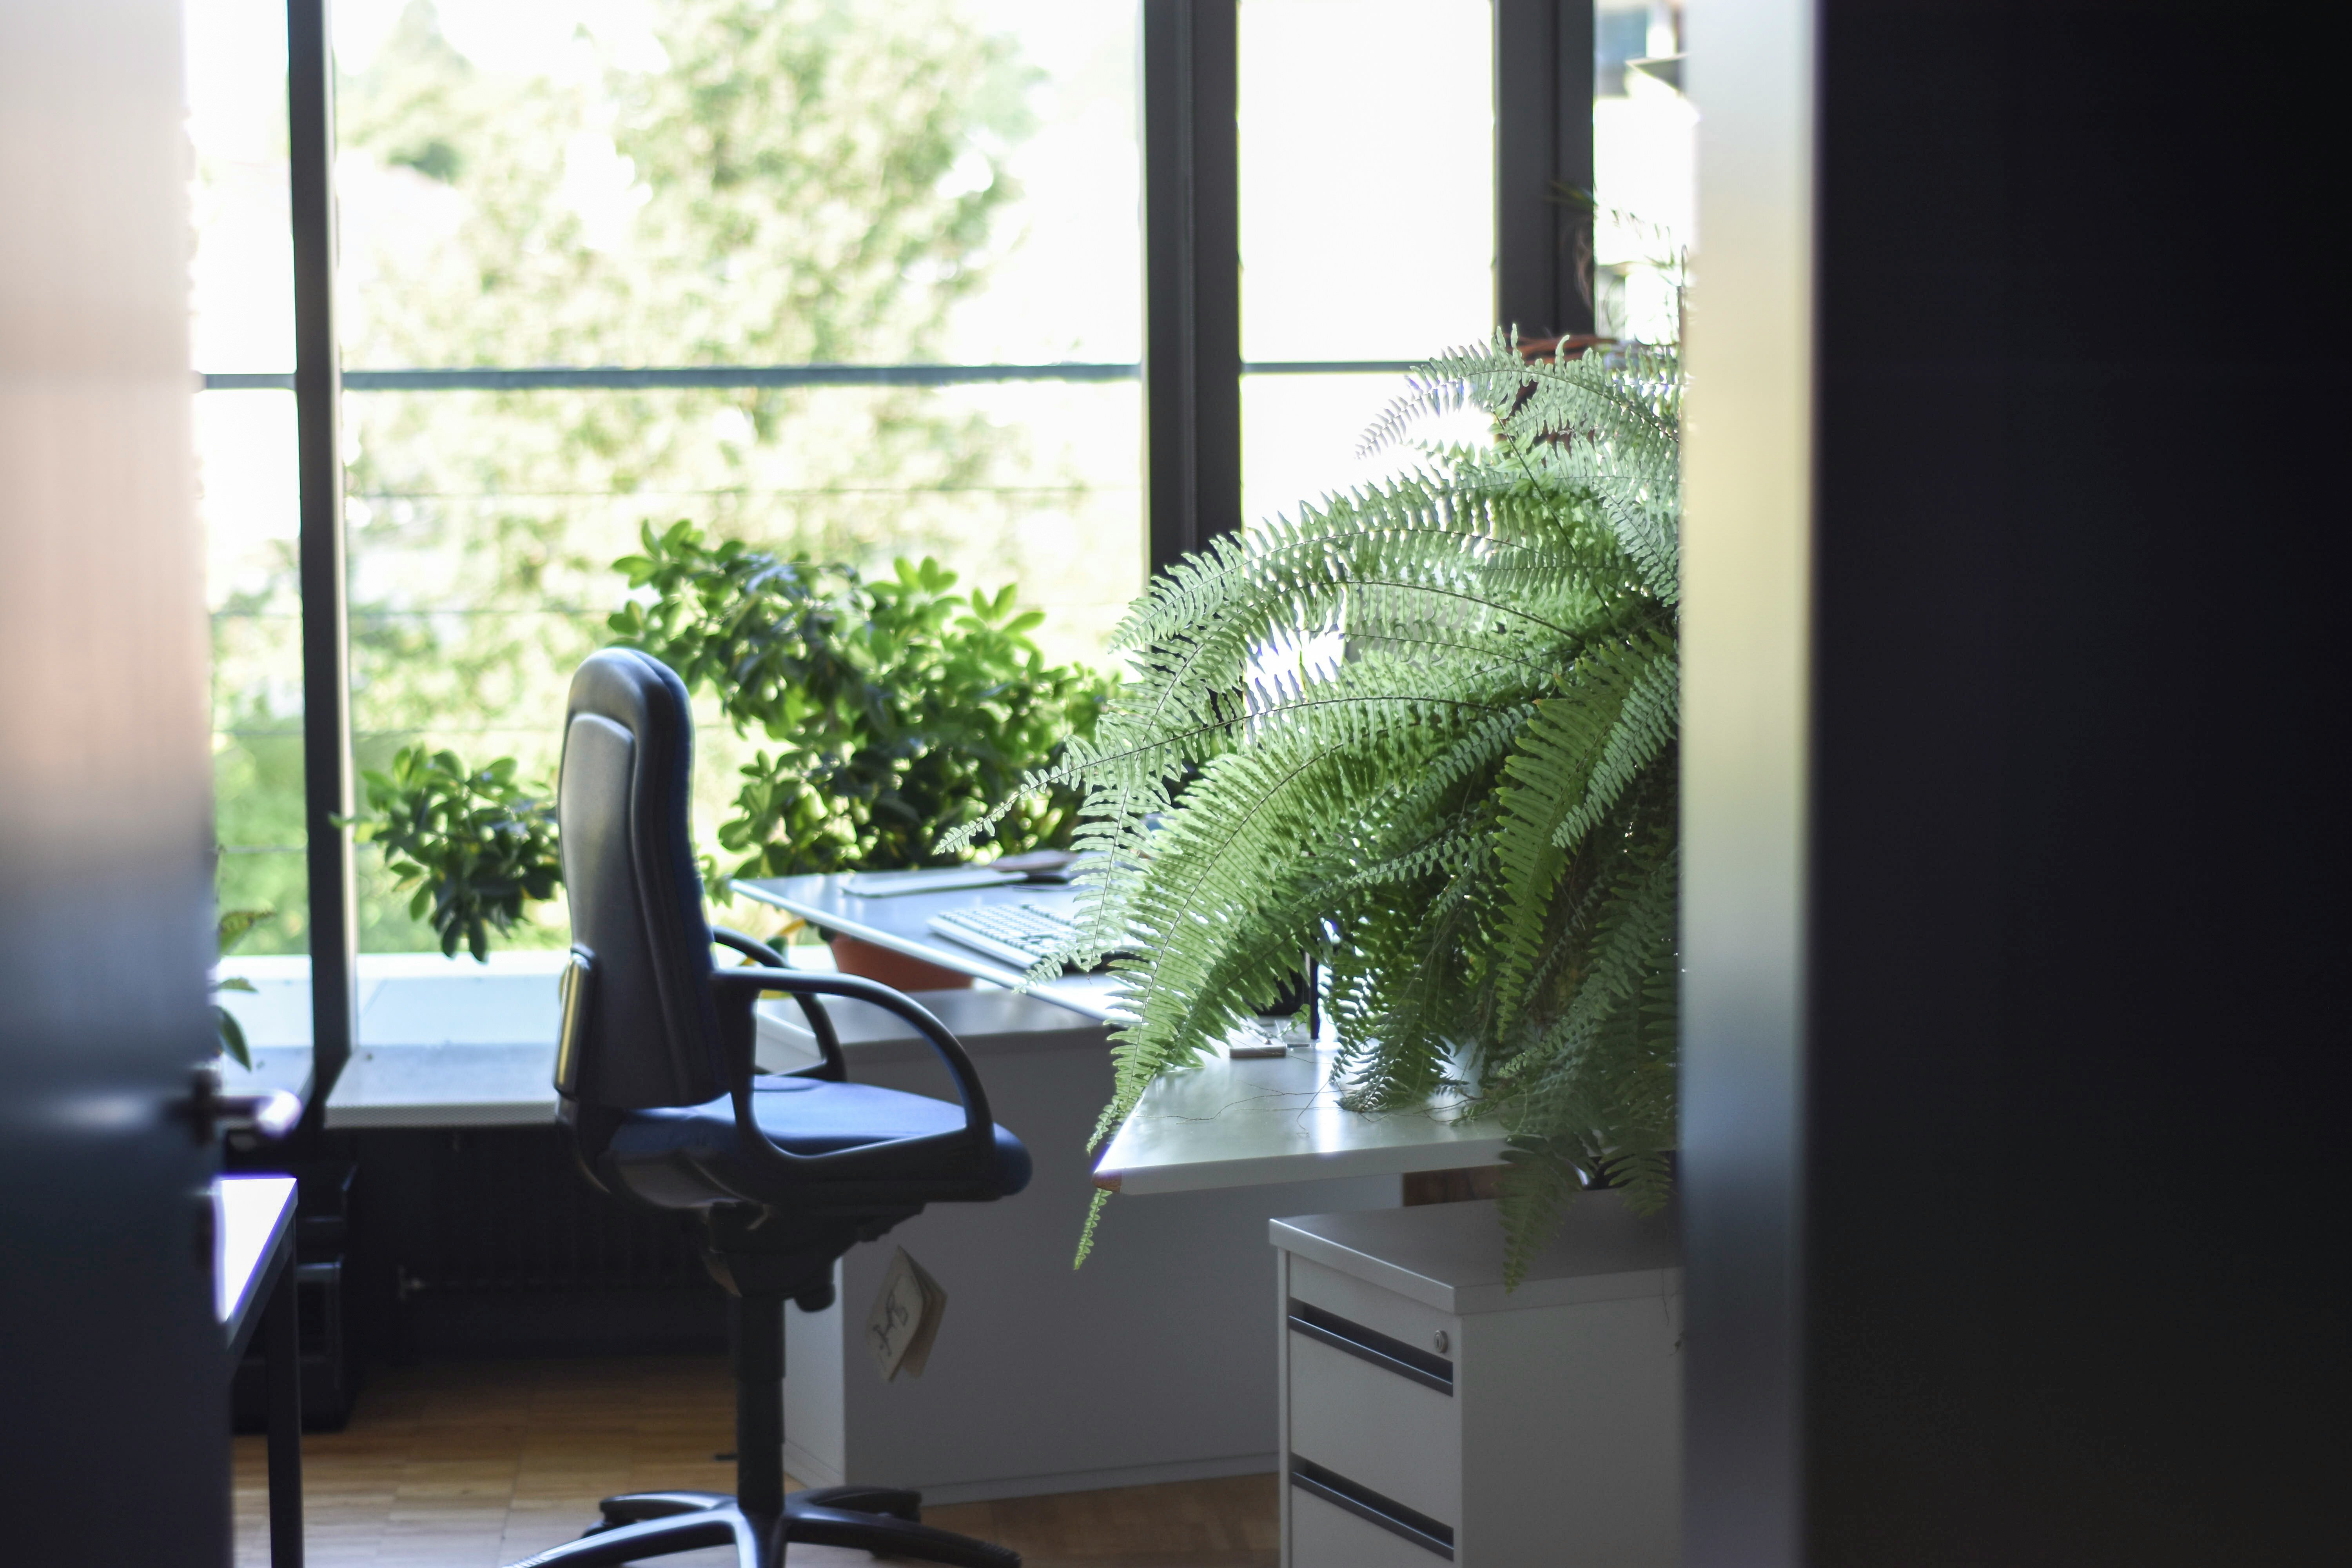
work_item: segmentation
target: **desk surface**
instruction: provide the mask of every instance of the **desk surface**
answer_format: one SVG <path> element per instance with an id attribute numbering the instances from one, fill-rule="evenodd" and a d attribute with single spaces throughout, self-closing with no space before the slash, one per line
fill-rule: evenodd
<path id="1" fill-rule="evenodd" d="M 1505 1137 L 1495 1121 L 1460 1120 L 1458 1103 L 1438 1102 L 1423 1109 L 1369 1113 L 1343 1110 L 1330 1079 L 1334 1052 L 1327 1048 L 1259 1059 L 1218 1058 L 1155 1080 L 1107 1148 L 1095 1171 L 1096 1185 L 1127 1194 L 1171 1193 L 1330 1177 L 1399 1173 L 1495 1163 L 1500 1159 Z"/>
<path id="2" fill-rule="evenodd" d="M 222 1092 L 226 1095 L 266 1095 L 275 1091 L 288 1092 L 308 1104 L 315 1089 L 314 1062 L 312 1049 L 307 1043 L 297 1046 L 248 1046 L 254 1065 L 248 1069 L 224 1055 L 217 1061 Z"/>
<path id="3" fill-rule="evenodd" d="M 1341 1110 L 1328 1084 L 1329 1051 L 1255 1060 L 1218 1058 L 1154 1084 L 1097 1165 L 1097 1182 L 1129 1194 L 1193 1191 L 1339 1176 L 1388 1174 L 1491 1163 L 1499 1158 L 1503 1138 L 1492 1122 L 1459 1122 L 1445 1107 L 1370 1115 Z M 549 1124 L 556 1108 L 550 1079 L 556 1019 L 554 972 L 562 954 L 502 954 L 489 970 L 423 957 L 381 979 L 361 1042 L 326 1108 L 329 1128 Z M 1062 890 L 1026 884 L 876 899 L 844 894 L 839 878 L 809 877 L 738 882 L 743 894 L 820 925 L 1010 988 L 1023 976 L 984 955 L 929 935 L 923 924 L 933 912 L 1007 897 L 1045 898 Z M 997 1047 L 1100 1049 L 1098 1034 L 1053 1029 L 1039 1002 L 1095 1021 L 1118 1021 L 1117 977 L 1082 974 L 1050 983 L 1019 997 L 991 990 L 927 994 L 922 998 L 982 1056 Z M 791 1058 L 795 1008 L 768 1002 L 780 1031 L 761 1026 L 761 1062 L 774 1047 Z M 912 1048 L 887 1029 L 867 1041 L 855 1024 L 843 1032 L 854 1050 Z"/>
<path id="4" fill-rule="evenodd" d="M 553 1123 L 558 1101 L 551 1082 L 555 1008 L 550 995 L 546 1042 L 363 1047 L 352 1055 L 329 1103 L 326 1121 L 331 1130 L 409 1127 L 541 1126 Z M 1026 996 L 996 990 L 916 993 L 916 998 L 942 1020 L 982 1063 L 992 1055 L 1045 1048 L 1103 1048 L 1100 1023 Z M 852 1060 L 929 1059 L 930 1048 L 888 1016 L 860 1004 L 837 1000 L 827 1005 Z M 760 1003 L 759 1064 L 772 1070 L 789 1070 L 814 1058 L 795 1004 L 769 999 Z"/>
<path id="5" fill-rule="evenodd" d="M 465 1044 L 362 1047 L 346 1065 L 327 1106 L 324 1123 L 331 1130 L 405 1127 L 474 1127 L 552 1124 L 558 1101 L 552 1084 L 553 1043 L 551 1038 L 546 1044 Z"/>
<path id="6" fill-rule="evenodd" d="M 929 933 L 925 925 L 929 917 L 950 909 L 976 907 L 1014 900 L 1040 902 L 1077 899 L 1076 889 L 1051 885 L 1015 884 L 879 898 L 861 897 L 844 891 L 842 876 L 812 876 L 735 881 L 734 888 L 744 896 L 785 910 L 815 925 L 1010 989 L 1022 986 L 1023 973 L 983 953 Z M 1029 994 L 1092 1018 L 1109 1021 L 1118 1020 L 1118 976 L 1071 975 L 1030 989 Z"/>
<path id="7" fill-rule="evenodd" d="M 1449 1105 L 1375 1114 L 1343 1110 L 1328 1080 L 1333 1052 L 1327 1049 L 1273 1058 L 1215 1058 L 1153 1083 L 1096 1166 L 1096 1184 L 1129 1194 L 1193 1191 L 1332 1177 L 1388 1174 L 1486 1164 L 1499 1160 L 1504 1137 L 1493 1122 L 1463 1122 Z M 1020 985 L 1021 973 L 986 956 L 930 934 L 924 924 L 935 912 L 1016 898 L 1033 900 L 1076 892 L 1020 884 L 881 898 L 848 895 L 837 875 L 737 881 L 738 891 L 823 927 L 1004 986 Z M 1099 1020 L 1120 1021 L 1117 976 L 1083 974 L 1035 987 L 1029 994 Z"/>
<path id="8" fill-rule="evenodd" d="M 297 1181 L 291 1176 L 222 1175 L 213 1184 L 218 1261 L 215 1270 L 215 1313 L 232 1350 L 241 1348 L 266 1298 L 273 1264 L 289 1242 L 296 1208 Z"/>

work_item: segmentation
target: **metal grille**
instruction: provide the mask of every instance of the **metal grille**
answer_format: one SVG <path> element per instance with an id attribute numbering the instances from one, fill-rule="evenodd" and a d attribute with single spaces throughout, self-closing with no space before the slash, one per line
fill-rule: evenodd
<path id="1" fill-rule="evenodd" d="M 576 1166 L 568 1136 L 557 1130 L 496 1129 L 436 1133 L 430 1152 L 431 1227 L 430 1244 L 402 1261 L 408 1283 L 438 1291 L 530 1291 L 661 1288 L 710 1289 L 692 1232 L 682 1215 L 632 1205 L 593 1188 Z M 378 1202 L 400 1203 L 398 1194 L 379 1194 Z"/>

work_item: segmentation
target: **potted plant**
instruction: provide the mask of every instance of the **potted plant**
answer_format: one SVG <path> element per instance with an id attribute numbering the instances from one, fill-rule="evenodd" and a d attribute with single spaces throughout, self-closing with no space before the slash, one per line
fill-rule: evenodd
<path id="1" fill-rule="evenodd" d="M 215 1000 L 213 1007 L 216 1043 L 221 1055 L 249 1070 L 254 1065 L 241 1023 L 230 1010 Z M 255 927 L 274 917 L 273 910 L 233 910 L 220 911 L 216 923 L 216 960 L 226 955 Z M 214 996 L 231 992 L 251 994 L 257 989 L 247 978 L 232 975 L 212 979 L 207 988 Z"/>
<path id="2" fill-rule="evenodd" d="M 744 768 L 734 816 L 718 829 L 719 847 L 744 858 L 728 874 L 742 878 L 924 868 L 1070 845 L 1080 796 L 1073 784 L 1024 782 L 1054 773 L 1069 742 L 1090 734 L 1109 683 L 1080 665 L 1049 666 L 1028 636 L 1044 616 L 1017 606 L 1015 591 L 956 593 L 957 577 L 933 561 L 898 561 L 889 575 L 867 579 L 850 568 L 792 560 L 730 540 L 712 544 L 688 522 L 642 530 L 643 552 L 615 563 L 648 598 L 625 605 L 608 622 L 619 641 L 664 659 L 691 688 L 710 689 L 739 734 L 765 743 Z M 836 935 L 831 941 L 839 966 L 908 990 L 970 985 L 970 977 Z"/>
<path id="3" fill-rule="evenodd" d="M 633 589 L 647 591 L 609 617 L 618 640 L 668 662 L 690 686 L 710 689 L 739 734 L 766 742 L 744 768 L 734 815 L 718 828 L 719 848 L 742 858 L 730 868 L 706 862 L 714 892 L 730 877 L 932 867 L 1070 844 L 1079 796 L 1075 785 L 1025 786 L 1027 775 L 1054 769 L 1072 738 L 1089 733 L 1109 683 L 1079 665 L 1048 666 L 1029 637 L 1043 613 L 1018 607 L 1015 588 L 958 594 L 956 575 L 931 561 L 898 561 L 887 578 L 781 556 L 732 541 L 713 543 L 683 521 L 642 531 L 643 552 L 615 563 Z M 478 960 L 534 902 L 552 898 L 561 879 L 551 788 L 521 783 L 510 757 L 475 769 L 448 751 L 403 749 L 388 770 L 365 774 L 369 809 L 358 836 L 379 844 L 416 918 L 428 920 L 450 956 L 462 942 Z M 969 977 L 836 937 L 840 967 L 909 990 L 970 984 Z M 967 828 L 950 849 L 942 837 Z"/>
<path id="4" fill-rule="evenodd" d="M 1118 1087 L 1096 1138 L 1115 1131 L 1149 1084 L 1263 1012 L 1312 953 L 1323 966 L 1349 1103 L 1366 1109 L 1418 1103 L 1447 1085 L 1509 1130 L 1500 1195 L 1516 1268 L 1585 1182 L 1620 1184 L 1642 1210 L 1667 1196 L 1675 1130 L 1679 361 L 1674 351 L 1629 345 L 1529 361 L 1501 337 L 1436 360 L 1367 438 L 1378 446 L 1412 439 L 1427 417 L 1473 407 L 1491 419 L 1491 442 L 1422 446 L 1419 469 L 1223 539 L 1156 579 L 1116 637 L 1136 672 L 1061 765 L 1032 775 L 1029 790 L 1085 789 L 1080 962 L 1113 957 L 1136 1019 L 1118 1035 Z"/>
<path id="5" fill-rule="evenodd" d="M 562 879 L 551 791 L 519 783 L 517 762 L 507 756 L 478 769 L 467 767 L 453 752 L 415 746 L 400 749 L 388 770 L 364 773 L 369 814 L 355 820 L 355 838 L 378 843 L 397 887 L 412 892 L 410 916 L 427 921 L 439 937 L 444 956 L 454 956 L 461 941 L 477 961 L 486 961 L 491 930 L 505 934 L 522 916 L 527 903 L 551 900 Z"/>

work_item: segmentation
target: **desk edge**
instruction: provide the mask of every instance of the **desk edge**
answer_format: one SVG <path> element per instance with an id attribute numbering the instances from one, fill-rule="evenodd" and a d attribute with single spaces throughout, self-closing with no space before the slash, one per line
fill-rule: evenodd
<path id="1" fill-rule="evenodd" d="M 1465 1168 L 1498 1163 L 1507 1140 L 1498 1131 L 1492 1136 L 1342 1151 L 1290 1152 L 1223 1161 L 1110 1169 L 1097 1166 L 1092 1183 L 1099 1189 L 1134 1195 L 1213 1190 L 1283 1183 Z"/>
<path id="2" fill-rule="evenodd" d="M 277 1269 L 286 1265 L 285 1249 L 289 1247 L 299 1206 L 299 1184 L 294 1176 L 271 1173 L 221 1173 L 215 1183 L 267 1181 L 286 1183 L 283 1199 L 257 1258 L 257 1265 L 227 1316 L 220 1320 L 226 1346 L 233 1363 L 249 1340 L 259 1311 L 266 1310 L 267 1289 L 275 1283 Z"/>

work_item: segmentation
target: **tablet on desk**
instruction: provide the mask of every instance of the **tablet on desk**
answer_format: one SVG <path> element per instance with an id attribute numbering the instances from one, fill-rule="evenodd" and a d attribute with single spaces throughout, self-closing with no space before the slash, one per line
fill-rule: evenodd
<path id="1" fill-rule="evenodd" d="M 1067 884 L 1076 858 L 1073 851 L 1042 850 L 1005 857 L 987 864 L 898 870 L 854 872 L 841 881 L 844 893 L 862 898 L 880 898 L 1010 885 L 1019 883 Z"/>
<path id="2" fill-rule="evenodd" d="M 733 886 L 747 897 L 786 911 L 826 931 L 845 934 L 977 977 L 989 984 L 1018 988 L 1034 962 L 1025 947 L 1017 961 L 944 935 L 928 925 L 929 918 L 948 909 L 1010 903 L 1034 903 L 1059 910 L 1066 919 L 1074 916 L 1084 894 L 1076 887 L 1028 884 L 998 874 L 993 879 L 954 889 L 929 888 L 920 897 L 858 897 L 848 889 L 851 873 L 737 880 Z M 1097 1019 L 1124 1018 L 1119 976 L 1090 973 L 1042 981 L 1028 990 L 1041 998 Z"/>
<path id="3" fill-rule="evenodd" d="M 1076 852 L 1069 850 L 1040 849 L 1003 857 L 991 864 L 991 868 L 1004 872 L 1018 873 L 1031 882 L 1066 885 L 1074 879 L 1078 857 Z"/>
<path id="4" fill-rule="evenodd" d="M 1017 870 L 1002 870 L 993 866 L 961 866 L 921 869 L 857 872 L 846 876 L 841 884 L 843 893 L 862 898 L 881 898 L 1008 885 L 1026 880 L 1026 873 Z"/>

